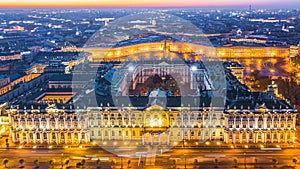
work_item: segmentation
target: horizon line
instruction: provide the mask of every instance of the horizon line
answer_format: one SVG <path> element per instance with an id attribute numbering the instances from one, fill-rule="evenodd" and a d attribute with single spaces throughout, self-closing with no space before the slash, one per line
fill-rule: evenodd
<path id="1" fill-rule="evenodd" d="M 155 6 L 149 5 L 143 6 L 117 5 L 96 5 L 98 6 L 90 5 L 85 5 L 81 6 L 77 5 L 20 5 L 18 6 L 0 6 L 0 9 L 89 9 L 108 8 L 120 8 L 118 9 L 125 8 L 196 8 L 204 8 L 208 9 L 212 8 L 216 9 L 217 8 L 221 9 L 222 8 L 231 9 L 229 8 L 240 9 L 249 9 L 249 5 L 213 5 L 205 6 L 207 5 L 191 6 Z M 300 8 L 291 7 L 273 6 L 273 7 L 261 5 L 263 6 L 252 6 L 252 10 L 261 9 L 289 9 L 300 10 Z"/>

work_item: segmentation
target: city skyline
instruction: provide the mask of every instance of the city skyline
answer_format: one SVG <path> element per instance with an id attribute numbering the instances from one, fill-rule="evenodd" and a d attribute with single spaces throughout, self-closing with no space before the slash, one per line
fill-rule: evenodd
<path id="1" fill-rule="evenodd" d="M 233 0 L 221 1 L 223 0 L 202 1 L 186 0 L 188 1 L 174 0 L 168 0 L 164 1 L 154 0 L 151 1 L 149 0 L 137 2 L 133 0 L 103 0 L 99 1 L 93 0 L 59 0 L 61 1 L 55 0 L 44 1 L 32 0 L 25 1 L 23 0 L 14 0 L 10 1 L 6 0 L 0 0 L 0 6 L 3 8 L 12 8 L 16 7 L 19 8 L 41 8 L 39 7 L 45 8 L 50 7 L 50 8 L 73 7 L 209 7 L 232 8 L 248 8 L 250 4 L 254 8 L 294 8 L 300 5 L 300 2 L 296 0 L 281 1 L 261 0 L 263 1 L 255 0 L 244 0 L 246 1 Z"/>

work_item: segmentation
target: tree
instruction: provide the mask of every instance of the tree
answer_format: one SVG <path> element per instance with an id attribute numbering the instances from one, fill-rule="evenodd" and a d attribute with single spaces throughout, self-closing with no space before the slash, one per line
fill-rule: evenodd
<path id="1" fill-rule="evenodd" d="M 236 158 L 233 159 L 234 163 L 234 168 L 237 168 L 238 163 L 238 159 Z"/>
<path id="2" fill-rule="evenodd" d="M 68 166 L 70 161 L 68 160 L 70 159 L 66 159 L 64 163 L 66 166 L 67 168 Z"/>
<path id="3" fill-rule="evenodd" d="M 49 167 L 52 168 L 54 167 L 55 160 L 53 159 L 52 158 L 49 162 Z"/>
<path id="4" fill-rule="evenodd" d="M 273 158 L 272 161 L 274 169 L 275 168 L 277 167 L 278 161 L 277 159 Z"/>
<path id="5" fill-rule="evenodd" d="M 34 168 L 39 168 L 39 160 L 36 159 L 35 161 L 34 159 L 34 163 L 36 167 Z"/>
<path id="6" fill-rule="evenodd" d="M 112 161 L 111 159 L 111 164 L 112 168 L 114 168 L 116 164 L 116 160 L 114 158 Z"/>
<path id="7" fill-rule="evenodd" d="M 296 157 L 295 156 L 292 160 L 292 161 L 295 165 L 295 169 L 298 161 Z"/>
<path id="8" fill-rule="evenodd" d="M 4 159 L 3 161 L 3 165 L 4 165 L 6 169 L 7 167 L 7 163 L 10 161 L 8 159 Z"/>
<path id="9" fill-rule="evenodd" d="M 218 168 L 218 165 L 219 161 L 216 157 L 213 161 L 215 165 L 215 168 Z"/>
<path id="10" fill-rule="evenodd" d="M 194 159 L 193 165 L 194 163 L 194 168 L 197 168 L 198 163 L 198 159 Z"/>
<path id="11" fill-rule="evenodd" d="M 84 168 L 85 164 L 86 164 L 86 160 L 84 158 L 83 160 L 82 158 L 81 163 L 82 168 Z"/>
<path id="12" fill-rule="evenodd" d="M 20 167 L 20 168 L 24 168 L 23 163 L 24 165 L 25 160 L 24 162 L 24 159 L 19 159 Z"/>
<path id="13" fill-rule="evenodd" d="M 258 159 L 254 157 L 253 159 L 254 165 L 255 168 L 258 162 Z"/>
<path id="14" fill-rule="evenodd" d="M 131 160 L 129 160 L 127 161 L 128 167 L 129 169 L 130 167 Z"/>
<path id="15" fill-rule="evenodd" d="M 99 158 L 96 162 L 97 166 L 97 169 L 100 169 L 101 160 Z"/>

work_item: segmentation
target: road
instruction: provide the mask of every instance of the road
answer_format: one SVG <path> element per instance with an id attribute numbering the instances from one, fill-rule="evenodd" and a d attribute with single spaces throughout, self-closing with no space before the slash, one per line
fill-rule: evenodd
<path id="1" fill-rule="evenodd" d="M 137 153 L 131 149 L 125 149 L 123 148 L 115 149 L 115 152 L 119 152 L 118 155 L 113 154 L 104 150 L 98 149 L 91 149 L 89 148 L 85 149 L 73 148 L 57 150 L 49 150 L 45 149 L 41 150 L 25 149 L 12 149 L 8 150 L 4 149 L 0 149 L 0 158 L 1 162 L 5 158 L 9 159 L 8 166 L 11 168 L 18 168 L 20 165 L 18 161 L 22 158 L 25 160 L 24 166 L 27 168 L 35 168 L 33 161 L 37 159 L 40 163 L 39 166 L 43 169 L 49 167 L 49 161 L 54 158 L 55 164 L 54 168 L 61 168 L 63 162 L 68 158 L 70 162 L 69 166 L 74 166 L 86 156 L 86 168 L 97 168 L 97 166 L 104 168 L 110 168 L 111 163 L 114 162 L 113 168 L 127 168 L 129 158 L 130 160 L 130 168 L 168 168 L 173 167 L 180 168 L 184 168 L 186 162 L 186 168 L 212 168 L 216 165 L 220 166 L 220 168 L 232 168 L 234 165 L 234 159 L 237 159 L 239 168 L 246 166 L 248 168 L 254 168 L 254 158 L 258 159 L 256 165 L 266 169 L 274 167 L 272 160 L 273 159 L 279 160 L 276 166 L 281 167 L 286 165 L 293 166 L 292 160 L 295 156 L 300 160 L 300 149 L 286 149 L 279 151 L 262 151 L 258 149 L 233 149 L 223 148 L 215 149 L 217 148 L 194 149 L 171 149 L 170 151 L 164 152 L 165 150 L 158 147 L 150 147 L 145 147 L 144 152 L 139 152 Z M 101 162 L 98 166 L 96 163 L 97 159 L 93 157 L 101 158 Z M 214 164 L 214 159 L 217 159 L 218 164 Z M 0 168 L 4 166 L 1 163 Z"/>

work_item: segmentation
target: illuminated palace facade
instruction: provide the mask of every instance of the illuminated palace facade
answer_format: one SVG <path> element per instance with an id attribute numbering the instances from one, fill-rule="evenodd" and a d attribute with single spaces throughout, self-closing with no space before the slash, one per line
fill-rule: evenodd
<path id="1" fill-rule="evenodd" d="M 169 51 L 180 53 L 193 53 L 199 56 L 192 57 L 187 54 L 185 59 L 194 59 L 199 60 L 201 55 L 210 56 L 215 56 L 221 59 L 228 59 L 251 58 L 288 58 L 294 55 L 299 52 L 299 47 L 295 46 L 287 47 L 289 46 L 271 46 L 273 47 L 265 46 L 222 46 L 220 47 L 208 46 L 197 44 L 178 42 L 168 42 L 166 49 Z M 151 51 L 164 51 L 164 42 L 153 42 L 151 43 L 144 43 L 118 47 L 112 48 L 85 48 L 84 50 L 88 52 L 94 53 L 88 59 L 94 62 L 98 62 L 104 60 L 108 61 L 113 60 L 119 60 L 124 61 L 128 56 L 132 56 L 137 55 L 140 53 L 145 53 Z"/>
<path id="2" fill-rule="evenodd" d="M 25 105 L 21 107 L 9 108 L 9 114 L 11 130 L 11 138 L 13 142 L 21 143 L 50 144 L 63 144 L 82 143 L 86 143 L 90 142 L 90 137 L 88 123 L 88 118 L 87 114 L 75 113 L 72 107 L 65 108 L 64 106 L 57 107 L 54 105 L 31 105 L 32 106 L 27 108 Z"/>
<path id="3" fill-rule="evenodd" d="M 53 104 L 39 103 L 26 106 L 14 106 L 7 109 L 9 115 L 12 141 L 19 143 L 69 144 L 95 142 L 101 144 L 114 144 L 118 145 L 126 143 L 130 144 L 137 143 L 145 145 L 173 145 L 182 142 L 192 142 L 219 141 L 230 144 L 247 143 L 295 143 L 296 118 L 297 112 L 288 101 L 277 98 L 277 86 L 273 84 L 269 86 L 267 92 L 253 92 L 235 76 L 227 63 L 223 65 L 226 81 L 226 96 L 223 100 L 223 106 L 214 106 L 211 92 L 214 88 L 210 81 L 205 79 L 207 75 L 201 62 L 181 63 L 187 65 L 186 76 L 189 84 L 195 78 L 195 87 L 188 85 L 187 90 L 194 93 L 175 95 L 167 89 L 158 86 L 145 94 L 131 95 L 110 93 L 110 95 L 95 94 L 98 106 L 87 106 L 70 102 Z M 124 69 L 128 70 L 128 75 L 135 72 L 140 67 L 124 63 L 124 66 L 118 69 L 124 77 L 116 76 L 114 81 L 106 72 L 100 76 L 98 82 L 104 81 L 108 85 L 114 85 L 115 89 L 121 87 L 124 81 L 132 85 L 135 81 L 126 79 Z M 161 63 L 155 63 L 157 69 L 150 69 L 158 74 L 157 70 L 166 66 L 168 60 L 162 60 Z M 77 99 L 82 104 L 91 97 L 87 95 Z M 239 65 L 234 64 L 235 69 Z M 164 80 L 163 73 L 161 76 Z"/>

